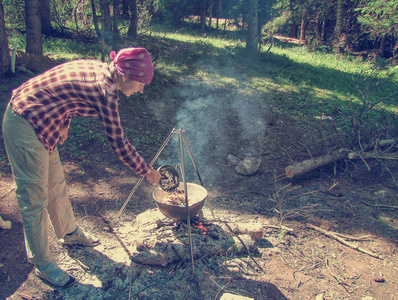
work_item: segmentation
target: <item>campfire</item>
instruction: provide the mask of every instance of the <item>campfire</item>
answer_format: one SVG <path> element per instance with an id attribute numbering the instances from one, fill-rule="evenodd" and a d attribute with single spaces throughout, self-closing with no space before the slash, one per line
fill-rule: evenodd
<path id="1" fill-rule="evenodd" d="M 179 138 L 179 154 L 180 160 L 179 165 L 182 175 L 182 181 L 175 185 L 179 180 L 179 175 L 173 165 L 164 165 L 167 174 L 161 178 L 165 179 L 152 194 L 158 209 L 148 211 L 137 216 L 133 232 L 129 233 L 135 238 L 126 243 L 133 248 L 131 252 L 122 240 L 117 238 L 134 263 L 157 266 L 165 266 L 177 262 L 192 263 L 192 269 L 196 259 L 232 251 L 236 253 L 249 250 L 254 244 L 251 234 L 236 234 L 227 223 L 215 219 L 210 203 L 208 203 L 213 217 L 212 221 L 204 219 L 202 211 L 207 195 L 207 191 L 204 187 L 183 129 L 175 130 L 174 128 L 150 164 L 152 166 L 173 135 L 177 134 Z M 184 143 L 187 149 L 201 185 L 186 181 L 184 156 Z M 136 185 L 120 210 L 117 217 L 121 215 L 127 204 L 143 179 L 141 179 Z"/>
<path id="2" fill-rule="evenodd" d="M 188 264 L 190 261 L 190 247 L 188 226 L 191 230 L 193 257 L 196 260 L 208 256 L 221 255 L 231 251 L 235 253 L 242 253 L 254 247 L 255 241 L 251 232 L 237 231 L 237 224 L 231 224 L 232 226 L 217 220 L 209 220 L 196 216 L 191 218 L 190 227 L 185 220 L 174 220 L 167 217 L 158 209 L 151 209 L 137 216 L 135 224 L 125 240 L 131 254 L 130 258 L 132 262 L 139 264 L 165 267 L 170 264 L 183 263 Z"/>

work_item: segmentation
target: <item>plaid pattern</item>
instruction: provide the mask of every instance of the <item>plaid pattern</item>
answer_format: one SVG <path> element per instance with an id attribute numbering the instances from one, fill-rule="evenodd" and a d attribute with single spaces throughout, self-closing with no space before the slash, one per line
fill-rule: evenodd
<path id="1" fill-rule="evenodd" d="M 59 65 L 29 80 L 13 91 L 10 103 L 14 111 L 29 120 L 36 132 L 38 138 L 49 152 L 53 152 L 60 138 L 62 128 L 70 126 L 72 116 L 99 117 L 108 141 L 114 151 L 121 161 L 128 166 L 139 176 L 144 175 L 149 171 L 149 167 L 145 161 L 138 153 L 135 148 L 128 140 L 122 127 L 118 110 L 119 100 L 115 77 L 115 71 L 107 64 L 92 60 L 78 60 Z"/>

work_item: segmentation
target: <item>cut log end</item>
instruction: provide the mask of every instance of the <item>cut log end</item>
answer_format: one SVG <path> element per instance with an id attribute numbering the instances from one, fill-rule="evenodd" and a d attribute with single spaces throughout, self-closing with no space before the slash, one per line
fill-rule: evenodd
<path id="1" fill-rule="evenodd" d="M 285 173 L 288 178 L 293 178 L 294 176 L 294 172 L 293 168 L 290 167 L 292 166 L 289 166 L 285 168 Z"/>

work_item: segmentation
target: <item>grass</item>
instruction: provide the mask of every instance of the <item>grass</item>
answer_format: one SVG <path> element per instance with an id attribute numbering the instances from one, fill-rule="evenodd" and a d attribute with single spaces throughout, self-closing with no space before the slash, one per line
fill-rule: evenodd
<path id="1" fill-rule="evenodd" d="M 267 95 L 272 92 L 273 98 L 280 111 L 298 119 L 305 117 L 310 119 L 321 114 L 332 115 L 343 129 L 349 130 L 354 112 L 349 108 L 352 102 L 357 110 L 363 105 L 363 98 L 355 86 L 354 77 L 359 84 L 365 84 L 368 77 L 379 80 L 382 87 L 367 95 L 371 101 L 379 101 L 398 90 L 398 67 L 390 66 L 384 62 L 371 63 L 346 55 L 312 51 L 306 47 L 283 43 L 276 43 L 268 53 L 263 52 L 256 58 L 246 56 L 245 45 L 236 31 L 232 36 L 222 35 L 218 32 L 203 33 L 186 30 L 175 31 L 162 28 L 140 36 L 138 41 L 123 40 L 121 46 L 139 45 L 148 48 L 154 58 L 158 57 L 155 64 L 156 74 L 152 83 L 138 101 L 135 100 L 134 109 L 142 113 L 138 121 L 154 127 L 156 122 L 154 116 L 146 115 L 145 102 L 148 98 L 157 101 L 162 101 L 162 95 L 168 86 L 177 84 L 180 80 L 189 74 L 205 77 L 207 73 L 217 68 L 235 67 L 243 77 L 218 76 L 215 84 L 225 87 L 249 88 L 259 94 Z M 92 145 L 92 150 L 108 157 L 111 151 L 104 138 L 99 122 L 77 118 L 71 128 L 71 135 L 66 152 L 68 157 L 80 159 L 88 155 L 80 145 L 87 144 Z M 101 59 L 101 48 L 99 44 L 83 44 L 76 40 L 44 39 L 45 53 L 61 62 L 81 58 Z M 366 121 L 373 121 L 368 118 L 375 118 L 379 127 L 394 126 L 394 124 L 382 124 L 381 120 L 396 120 L 398 112 L 397 94 L 377 106 L 376 114 L 368 115 Z M 162 141 L 160 133 L 147 132 L 144 137 L 134 128 L 126 128 L 127 133 L 139 137 L 133 140 L 138 149 L 150 147 L 151 141 Z M 20 84 L 17 78 L 3 82 L 1 91 L 9 97 L 6 92 Z M 127 110 L 123 117 L 131 118 L 127 103 L 122 105 L 121 109 Z M 199 60 L 205 62 L 193 70 L 192 65 Z M 215 65 L 206 63 L 211 59 L 217 62 Z M 107 47 L 105 54 L 111 51 L 111 47 Z M 396 133 L 397 127 L 388 129 Z M 6 104 L 8 98 L 1 101 Z M 122 103 L 127 100 L 122 97 Z"/>

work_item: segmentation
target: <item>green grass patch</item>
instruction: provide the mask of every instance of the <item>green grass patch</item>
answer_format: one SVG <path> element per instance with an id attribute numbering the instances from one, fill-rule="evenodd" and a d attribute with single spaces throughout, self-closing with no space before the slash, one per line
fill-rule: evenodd
<path id="1" fill-rule="evenodd" d="M 164 137 L 156 131 L 146 131 L 145 128 L 161 127 L 154 115 L 146 114 L 145 99 L 161 102 L 167 88 L 175 85 L 188 75 L 211 79 L 211 83 L 217 88 L 236 88 L 244 93 L 257 93 L 259 99 L 271 99 L 281 112 L 299 120 L 303 118 L 311 119 L 322 114 L 332 116 L 341 131 L 352 133 L 352 119 L 366 105 L 381 101 L 371 112 L 363 116 L 363 125 L 376 124 L 369 132 L 375 129 L 392 134 L 397 134 L 396 121 L 398 114 L 397 94 L 393 95 L 398 89 L 398 68 L 389 65 L 382 61 L 371 63 L 346 55 L 312 51 L 302 46 L 277 43 L 269 52 L 262 52 L 256 57 L 251 57 L 246 54 L 244 41 L 238 32 L 223 34 L 216 31 L 204 34 L 196 31 L 184 30 L 178 31 L 153 27 L 151 32 L 142 34 L 137 41 L 123 39 L 120 46 L 142 46 L 148 48 L 155 61 L 155 77 L 143 96 L 135 96 L 134 111 L 129 111 L 128 104 L 123 104 L 127 112 L 122 114 L 124 121 L 131 118 L 140 125 L 137 129 L 129 120 L 126 130 L 129 137 L 138 149 L 150 149 L 149 153 L 154 153 Z M 76 119 L 72 125 L 67 149 L 63 150 L 70 159 L 85 160 L 88 156 L 97 155 L 99 162 L 105 156 L 110 157 L 112 152 L 105 139 L 99 121 Z M 82 58 L 101 59 L 103 53 L 107 55 L 112 50 L 110 46 L 103 50 L 99 43 L 82 43 L 78 40 L 64 39 L 44 39 L 45 54 L 55 58 L 59 62 Z M 4 93 L 17 86 L 19 79 L 15 78 L 4 83 L 0 89 Z M 83 144 L 91 145 L 90 151 L 82 149 Z M 17 36 L 13 36 L 13 41 L 19 40 Z M 131 115 L 138 111 L 137 118 Z"/>

